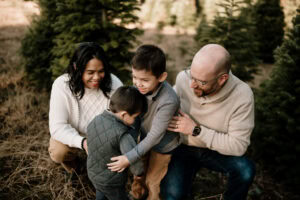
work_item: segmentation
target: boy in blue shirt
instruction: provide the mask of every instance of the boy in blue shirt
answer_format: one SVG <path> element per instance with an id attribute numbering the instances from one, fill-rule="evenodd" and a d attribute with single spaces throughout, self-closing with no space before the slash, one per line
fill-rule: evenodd
<path id="1" fill-rule="evenodd" d="M 124 155 L 112 158 L 113 162 L 108 165 L 112 171 L 121 171 L 149 152 L 148 166 L 146 170 L 146 175 L 145 180 L 148 190 L 148 200 L 158 200 L 160 191 L 160 183 L 162 179 L 166 174 L 171 157 L 171 151 L 178 147 L 181 142 L 180 134 L 168 131 L 167 130 L 168 124 L 172 118 L 178 111 L 180 104 L 179 99 L 171 86 L 165 81 L 167 77 L 166 66 L 166 59 L 162 50 L 154 45 L 142 45 L 137 50 L 131 62 L 132 68 L 133 83 L 138 89 L 140 93 L 146 96 L 148 104 L 148 110 L 142 119 L 142 133 L 140 143 L 133 149 Z M 131 193 L 133 197 L 138 198 L 142 195 L 136 194 L 133 187 Z M 134 179 L 133 185 L 137 184 Z"/>

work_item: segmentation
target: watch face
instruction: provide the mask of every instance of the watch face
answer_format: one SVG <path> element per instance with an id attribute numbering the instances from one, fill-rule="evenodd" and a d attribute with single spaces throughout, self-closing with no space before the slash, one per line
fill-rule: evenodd
<path id="1" fill-rule="evenodd" d="M 201 131 L 201 128 L 199 126 L 195 126 L 194 131 L 193 129 L 193 134 L 191 135 L 195 136 L 199 135 Z"/>

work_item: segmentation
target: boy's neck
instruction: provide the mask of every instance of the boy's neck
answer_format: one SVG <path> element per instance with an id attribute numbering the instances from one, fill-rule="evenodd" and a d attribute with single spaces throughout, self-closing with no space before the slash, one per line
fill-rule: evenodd
<path id="1" fill-rule="evenodd" d="M 149 96 L 155 93 L 160 87 L 162 83 L 163 82 L 160 82 L 153 91 L 151 91 L 146 94 L 145 95 L 145 96 Z"/>
<path id="2" fill-rule="evenodd" d="M 113 113 L 115 112 L 110 111 L 113 115 L 117 117 L 120 121 L 124 122 L 121 116 L 121 112 Z"/>

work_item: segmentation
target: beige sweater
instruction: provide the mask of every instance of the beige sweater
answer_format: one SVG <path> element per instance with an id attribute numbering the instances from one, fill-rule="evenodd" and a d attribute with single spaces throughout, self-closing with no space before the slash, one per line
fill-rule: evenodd
<path id="1" fill-rule="evenodd" d="M 254 126 L 254 100 L 253 93 L 249 86 L 231 73 L 228 80 L 222 89 L 215 95 L 208 97 L 196 97 L 190 87 L 190 80 L 184 72 L 180 72 L 177 77 L 175 86 L 174 87 L 181 101 L 181 110 L 186 113 L 198 123 L 201 127 L 201 132 L 197 137 L 184 135 L 183 143 L 192 146 L 207 148 L 217 151 L 222 154 L 227 155 L 240 156 L 245 153 L 250 143 L 250 136 Z"/>

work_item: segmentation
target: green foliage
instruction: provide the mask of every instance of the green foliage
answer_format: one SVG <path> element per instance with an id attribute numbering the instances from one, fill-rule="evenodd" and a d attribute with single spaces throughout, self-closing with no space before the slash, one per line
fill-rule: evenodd
<path id="1" fill-rule="evenodd" d="M 56 20 L 56 16 L 54 14 L 55 8 L 55 4 L 53 1 L 41 0 L 39 3 L 42 14 L 40 17 L 36 16 L 33 20 L 32 25 L 22 41 L 21 50 L 21 54 L 23 58 L 23 62 L 25 63 L 25 69 L 27 77 L 31 83 L 39 89 L 44 88 L 49 89 L 51 86 L 51 78 L 50 63 L 53 57 L 50 51 L 54 46 L 54 42 L 50 39 L 54 37 L 54 31 L 52 25 Z"/>
<path id="2" fill-rule="evenodd" d="M 233 73 L 241 79 L 245 81 L 251 81 L 253 78 L 253 74 L 257 73 L 257 66 L 259 62 L 258 55 L 258 44 L 254 37 L 255 28 L 251 18 L 253 5 L 251 5 L 251 1 L 247 0 L 240 1 L 232 0 L 224 0 L 219 6 L 225 11 L 217 13 L 211 25 L 206 22 L 207 21 L 202 20 L 199 25 L 197 30 L 197 34 L 195 37 L 199 47 L 201 47 L 209 43 L 217 43 L 224 46 L 231 54 L 232 62 L 232 69 Z"/>
<path id="3" fill-rule="evenodd" d="M 134 23 L 139 19 L 132 13 L 138 9 L 138 0 L 127 0 L 119 1 L 107 0 L 103 1 L 99 0 L 54 0 L 50 1 L 44 0 L 39 0 L 38 2 L 41 8 L 41 16 L 34 21 L 32 26 L 23 41 L 21 52 L 25 62 L 25 66 L 28 77 L 36 85 L 42 88 L 49 88 L 52 82 L 55 78 L 63 73 L 68 64 L 69 60 L 73 53 L 77 44 L 81 42 L 91 41 L 99 43 L 106 52 L 110 62 L 114 68 L 112 73 L 116 73 L 124 82 L 128 79 L 125 67 L 129 63 L 133 53 L 128 51 L 133 48 L 134 41 L 136 43 L 136 36 L 143 32 L 136 28 L 126 28 L 126 24 Z"/>
<path id="4" fill-rule="evenodd" d="M 171 15 L 170 18 L 170 24 L 171 26 L 175 26 L 177 23 L 177 16 L 175 15 Z"/>
<path id="5" fill-rule="evenodd" d="M 298 161 L 300 153 L 300 93 L 300 11 L 298 8 L 296 17 L 293 20 L 293 29 L 287 35 L 280 48 L 277 48 L 275 52 L 275 65 L 270 78 L 262 84 L 256 94 L 256 127 L 253 134 L 253 152 L 257 159 L 264 162 L 265 165 L 269 167 L 275 177 L 289 185 L 289 188 L 296 188 L 300 183 L 300 165 Z"/>
<path id="6" fill-rule="evenodd" d="M 257 31 L 256 33 L 256 37 L 259 43 L 259 53 L 260 51 L 259 57 L 265 62 L 270 63 L 274 63 L 273 52 L 274 50 L 281 45 L 283 39 L 284 33 L 284 28 L 285 24 L 284 21 L 284 15 L 282 7 L 280 5 L 280 0 L 258 0 L 254 7 L 254 15 L 253 15 Z"/>

